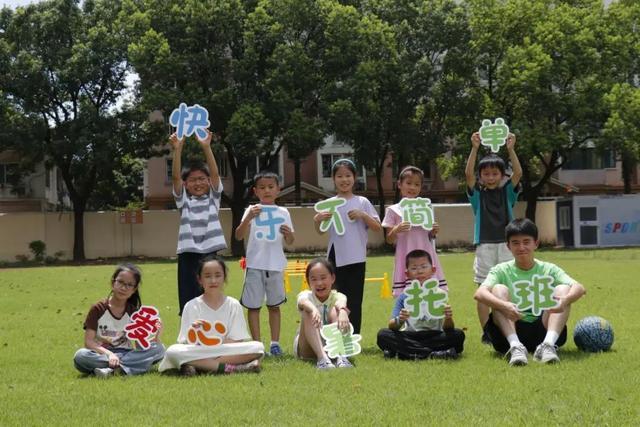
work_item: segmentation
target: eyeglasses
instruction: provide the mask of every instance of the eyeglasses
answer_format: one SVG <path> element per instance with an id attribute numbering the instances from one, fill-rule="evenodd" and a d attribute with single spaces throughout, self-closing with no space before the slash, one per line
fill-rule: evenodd
<path id="1" fill-rule="evenodd" d="M 209 179 L 206 177 L 198 177 L 194 178 L 188 178 L 187 181 L 189 183 L 203 183 L 207 181 Z"/>
<path id="2" fill-rule="evenodd" d="M 432 266 L 428 264 L 424 264 L 419 266 L 414 266 L 407 269 L 409 272 L 414 273 L 418 272 L 419 271 L 425 271 L 430 269 L 431 267 Z"/>
<path id="3" fill-rule="evenodd" d="M 114 284 L 121 288 L 126 288 L 124 289 L 130 290 L 135 289 L 137 286 L 137 284 L 127 283 L 123 281 L 120 279 L 115 279 L 113 282 Z"/>

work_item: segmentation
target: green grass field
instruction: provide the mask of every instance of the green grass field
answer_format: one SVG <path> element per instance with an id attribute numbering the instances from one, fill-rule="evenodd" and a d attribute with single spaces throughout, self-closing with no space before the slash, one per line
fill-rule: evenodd
<path id="1" fill-rule="evenodd" d="M 640 249 L 584 251 L 543 251 L 538 257 L 558 264 L 587 287 L 587 295 L 573 306 L 569 327 L 585 315 L 596 314 L 608 319 L 614 326 L 615 342 L 611 352 L 590 355 L 577 350 L 571 338 L 560 353 L 561 364 L 543 367 L 532 362 L 525 368 L 513 368 L 481 343 L 472 294 L 475 287 L 471 280 L 472 253 L 440 255 L 449 282 L 456 326 L 466 330 L 465 352 L 459 361 L 385 361 L 374 343 L 377 330 L 385 325 L 393 302 L 379 298 L 379 285 L 367 285 L 363 313 L 363 353 L 355 358 L 356 369 L 317 372 L 314 366 L 289 357 L 265 360 L 261 374 L 186 378 L 154 372 L 138 377 L 116 377 L 105 381 L 80 375 L 72 366 L 73 353 L 83 344 L 82 323 L 90 305 L 107 294 L 114 265 L 8 269 L 0 269 L 0 426 L 27 425 L 289 425 L 420 425 L 474 425 L 482 423 L 516 425 L 638 425 L 640 421 L 640 359 L 638 352 L 640 293 L 639 273 Z M 143 302 L 160 308 L 165 327 L 163 343 L 172 344 L 178 333 L 176 265 L 170 262 L 142 264 L 143 280 L 141 291 Z M 298 320 L 294 302 L 299 285 L 298 281 L 283 308 L 282 339 L 285 350 L 289 355 Z M 378 276 L 385 271 L 392 273 L 392 257 L 369 257 L 368 277 Z M 227 294 L 239 297 L 242 276 L 237 261 L 230 261 L 231 271 Z M 268 344 L 268 326 L 263 312 L 263 341 Z"/>

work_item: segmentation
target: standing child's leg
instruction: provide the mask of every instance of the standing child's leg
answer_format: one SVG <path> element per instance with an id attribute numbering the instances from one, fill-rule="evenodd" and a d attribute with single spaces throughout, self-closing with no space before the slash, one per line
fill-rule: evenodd
<path id="1" fill-rule="evenodd" d="M 203 255 L 195 253 L 190 253 L 186 252 L 184 253 L 178 254 L 178 282 L 179 304 L 179 315 L 181 316 L 184 305 L 189 301 L 201 295 L 202 291 L 197 281 L 196 273 L 197 271 L 199 260 Z"/>
<path id="2" fill-rule="evenodd" d="M 282 351 L 280 347 L 279 343 L 281 324 L 281 315 L 280 306 L 274 307 L 268 307 L 269 318 L 269 322 L 271 337 L 270 353 L 274 356 L 278 356 L 282 355 Z"/>
<path id="3" fill-rule="evenodd" d="M 284 287 L 283 273 L 279 271 L 267 271 L 265 280 L 266 302 L 269 312 L 269 321 L 271 336 L 271 341 L 269 353 L 273 356 L 282 356 L 283 352 L 279 342 L 281 326 L 281 316 L 280 305 L 286 302 L 286 295 Z"/>
<path id="4" fill-rule="evenodd" d="M 350 321 L 354 328 L 354 333 L 360 334 L 362 317 L 362 306 L 366 268 L 366 263 L 357 263 L 340 267 L 336 269 L 336 280 L 335 285 L 336 289 L 347 297 L 347 306 L 350 311 L 349 317 Z"/>

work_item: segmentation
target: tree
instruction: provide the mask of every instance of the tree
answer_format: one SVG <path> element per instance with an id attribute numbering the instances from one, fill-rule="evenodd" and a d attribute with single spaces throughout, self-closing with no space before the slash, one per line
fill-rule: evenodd
<path id="1" fill-rule="evenodd" d="M 74 260 L 84 260 L 84 212 L 96 186 L 110 179 L 113 170 L 119 170 L 122 161 L 129 156 L 142 157 L 149 155 L 153 135 L 151 126 L 142 126 L 146 116 L 125 106 L 118 107 L 117 103 L 125 88 L 125 82 L 129 67 L 126 57 L 126 35 L 118 26 L 119 3 L 106 1 L 85 1 L 81 9 L 74 0 L 49 0 L 12 11 L 3 10 L 1 40 L 8 52 L 9 62 L 3 86 L 20 116 L 21 125 L 30 132 L 30 137 L 3 141 L 4 147 L 11 146 L 26 158 L 46 160 L 59 168 L 73 205 L 74 215 Z"/>
<path id="2" fill-rule="evenodd" d="M 602 99 L 608 88 L 599 79 L 598 45 L 605 11 L 600 1 L 576 1 L 470 0 L 469 4 L 473 45 L 477 56 L 479 88 L 475 98 L 482 102 L 482 117 L 503 117 L 518 136 L 517 153 L 523 160 L 523 193 L 527 203 L 526 216 L 534 221 L 537 199 L 552 176 L 566 161 L 570 152 L 588 141 L 598 139 L 606 117 Z"/>

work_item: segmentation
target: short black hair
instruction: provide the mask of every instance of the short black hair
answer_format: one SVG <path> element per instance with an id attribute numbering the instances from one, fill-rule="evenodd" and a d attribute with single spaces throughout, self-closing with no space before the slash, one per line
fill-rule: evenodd
<path id="1" fill-rule="evenodd" d="M 191 173 L 195 171 L 201 171 L 210 178 L 210 172 L 208 168 L 204 163 L 200 162 L 191 162 L 182 168 L 181 175 L 182 181 L 186 181 Z"/>
<path id="2" fill-rule="evenodd" d="M 268 171 L 261 171 L 256 174 L 253 179 L 253 186 L 255 187 L 260 179 L 271 179 L 275 180 L 275 181 L 278 186 L 280 185 L 279 177 L 276 173 L 266 170 Z"/>
<path id="3" fill-rule="evenodd" d="M 409 265 L 409 261 L 412 259 L 423 258 L 427 258 L 429 261 L 430 265 L 434 266 L 433 265 L 433 263 L 431 255 L 426 251 L 421 249 L 416 249 L 411 251 L 406 255 L 405 260 L 405 266 L 407 269 Z"/>
<path id="4" fill-rule="evenodd" d="M 506 168 L 505 162 L 502 158 L 497 155 L 492 153 L 485 156 L 481 159 L 478 165 L 478 173 L 485 168 L 494 167 L 500 170 L 501 173 L 504 177 Z"/>
<path id="5" fill-rule="evenodd" d="M 537 242 L 538 238 L 538 228 L 534 222 L 527 218 L 519 218 L 511 221 L 505 228 L 505 234 L 506 242 L 509 242 L 510 237 L 517 235 L 523 235 L 533 237 Z"/>

